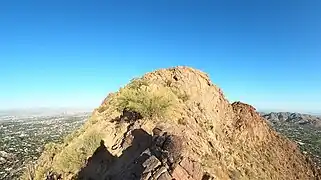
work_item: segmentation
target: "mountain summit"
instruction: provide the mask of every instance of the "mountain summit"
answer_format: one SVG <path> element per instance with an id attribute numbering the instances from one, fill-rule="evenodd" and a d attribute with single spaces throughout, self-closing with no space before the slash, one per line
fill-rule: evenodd
<path id="1" fill-rule="evenodd" d="M 93 113 L 91 118 L 79 129 L 65 138 L 64 142 L 60 144 L 47 144 L 34 169 L 28 167 L 23 177 L 31 179 L 116 179 L 138 179 L 147 180 L 151 179 L 168 180 L 172 179 L 181 180 L 205 180 L 214 179 L 227 180 L 250 179 L 321 179 L 321 171 L 306 157 L 301 153 L 296 144 L 274 131 L 256 111 L 254 107 L 240 102 L 230 103 L 225 98 L 222 91 L 210 81 L 209 76 L 198 70 L 187 67 L 176 67 L 167 69 L 162 69 L 146 74 L 140 78 L 134 79 L 126 86 L 122 88 L 117 92 L 111 93 Z"/>

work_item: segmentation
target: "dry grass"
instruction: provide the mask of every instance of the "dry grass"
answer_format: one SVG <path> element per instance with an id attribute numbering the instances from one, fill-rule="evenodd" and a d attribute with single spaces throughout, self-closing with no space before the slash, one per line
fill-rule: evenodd
<path id="1" fill-rule="evenodd" d="M 21 178 L 21 179 L 26 180 L 34 180 L 35 178 L 36 173 L 35 170 L 35 165 L 32 163 L 28 163 L 25 168 L 25 170 Z"/>
<path id="2" fill-rule="evenodd" d="M 188 101 L 190 98 L 190 97 L 184 90 L 183 92 L 178 89 L 174 88 L 172 88 L 173 93 L 177 96 L 177 98 L 182 100 L 184 102 Z"/>
<path id="3" fill-rule="evenodd" d="M 55 157 L 54 161 L 55 166 L 52 168 L 55 170 L 62 173 L 77 172 L 84 164 L 87 158 L 91 156 L 93 153 L 99 146 L 103 136 L 102 134 L 93 130 L 93 131 L 84 134 L 82 137 L 72 144 L 71 144 L 64 148 L 64 150 Z"/>
<path id="4" fill-rule="evenodd" d="M 142 116 L 148 118 L 161 117 L 165 117 L 168 111 L 173 104 L 173 99 L 168 91 L 161 90 L 155 91 L 148 87 L 148 83 L 141 80 L 135 80 L 126 87 L 120 90 L 120 95 L 117 99 L 116 106 L 117 110 L 121 112 L 126 109 L 126 110 L 139 113 Z"/>
<path id="5" fill-rule="evenodd" d="M 36 165 L 32 163 L 27 164 L 22 176 L 21 175 L 20 179 L 25 180 L 42 180 L 46 178 L 46 174 L 50 171 L 51 167 L 52 161 L 55 155 L 61 150 L 62 146 L 61 144 L 51 143 L 49 143 L 45 145 L 44 150 Z"/>
<path id="6" fill-rule="evenodd" d="M 100 143 L 104 136 L 95 128 L 92 126 L 96 126 L 97 120 L 89 119 L 82 127 L 64 138 L 64 142 L 61 144 L 48 144 L 42 154 L 42 158 L 38 160 L 37 165 L 33 171 L 32 167 L 26 170 L 26 175 L 24 179 L 34 179 L 36 180 L 45 179 L 47 173 L 51 171 L 61 174 L 64 176 L 77 173 L 80 168 L 85 164 L 87 159 L 93 154 L 95 150 L 99 147 Z M 127 110 L 139 113 L 142 117 L 151 119 L 158 118 L 166 119 L 173 106 L 177 100 L 177 98 L 170 88 L 166 87 L 150 87 L 148 83 L 141 79 L 136 79 L 124 88 L 120 89 L 119 93 L 102 108 L 98 111 L 105 113 L 117 112 L 117 111 L 121 112 L 126 109 Z"/>
<path id="7" fill-rule="evenodd" d="M 178 120 L 178 124 L 182 125 L 186 125 L 187 123 L 185 119 L 183 118 L 179 118 Z"/>

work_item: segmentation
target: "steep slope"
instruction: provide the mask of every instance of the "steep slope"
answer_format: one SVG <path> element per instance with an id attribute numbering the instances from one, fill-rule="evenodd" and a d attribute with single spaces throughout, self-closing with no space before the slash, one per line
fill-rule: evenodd
<path id="1" fill-rule="evenodd" d="M 266 118 L 269 124 L 277 131 L 299 144 L 301 150 L 306 154 L 312 157 L 314 161 L 319 165 L 321 165 L 321 118 L 317 116 L 310 115 L 297 113 L 281 112 L 273 112 L 267 113 L 262 115 L 262 117 Z"/>
<path id="2" fill-rule="evenodd" d="M 37 164 L 35 172 L 31 171 L 25 175 L 34 176 L 35 179 L 94 179 L 218 179 L 320 179 L 320 171 L 299 150 L 296 144 L 272 130 L 265 121 L 255 110 L 252 106 L 238 102 L 231 104 L 225 99 L 221 90 L 211 82 L 208 76 L 204 73 L 188 67 L 174 67 L 145 74 L 142 78 L 134 80 L 128 85 L 115 93 L 111 93 L 93 113 L 91 119 L 81 128 L 65 139 L 65 144 L 49 144 Z"/>

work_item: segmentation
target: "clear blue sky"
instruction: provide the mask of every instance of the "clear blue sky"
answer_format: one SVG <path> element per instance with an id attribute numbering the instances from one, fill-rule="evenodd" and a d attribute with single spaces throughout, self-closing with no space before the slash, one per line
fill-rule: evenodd
<path id="1" fill-rule="evenodd" d="M 0 108 L 51 107 L 73 106 L 78 107 L 97 107 L 109 91 L 114 91 L 134 77 L 155 69 L 179 65 L 188 65 L 208 72 L 213 82 L 221 87 L 230 101 L 240 100 L 249 103 L 262 110 L 281 110 L 311 112 L 321 112 L 321 1 L 313 0 L 229 1 L 163 0 L 159 1 L 145 0 L 112 1 L 82 0 L 55 0 L 50 1 L 38 0 L 9 0 L 0 2 Z"/>

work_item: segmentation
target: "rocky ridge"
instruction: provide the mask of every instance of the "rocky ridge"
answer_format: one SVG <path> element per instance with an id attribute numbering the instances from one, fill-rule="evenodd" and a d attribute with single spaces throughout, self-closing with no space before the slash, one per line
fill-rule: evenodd
<path id="1" fill-rule="evenodd" d="M 269 121 L 273 123 L 290 123 L 300 125 L 308 125 L 316 128 L 320 128 L 321 130 L 321 117 L 307 114 L 294 113 L 288 112 L 272 112 L 270 113 L 266 113 L 262 114 L 262 117 L 266 118 Z"/>
<path id="2" fill-rule="evenodd" d="M 130 85 L 123 88 L 118 92 L 109 94 L 100 107 L 93 112 L 91 119 L 87 121 L 83 127 L 73 133 L 72 137 L 63 143 L 47 149 L 40 158 L 33 174 L 29 175 L 34 179 L 163 179 L 223 179 L 320 179 L 320 169 L 314 165 L 306 156 L 302 154 L 296 144 L 272 130 L 266 122 L 256 111 L 252 106 L 239 102 L 230 104 L 225 98 L 222 91 L 210 81 L 209 77 L 203 72 L 187 67 L 174 67 L 176 68 L 163 69 L 148 73 L 138 80 L 144 81 L 140 85 L 153 94 L 163 92 L 162 97 L 167 96 L 171 99 L 170 111 L 164 116 L 141 116 L 144 114 L 117 108 L 116 104 L 124 89 L 128 89 Z M 83 158 L 74 160 L 71 154 Z M 88 143 L 93 145 L 88 148 Z M 100 134 L 94 136 L 94 132 Z"/>

